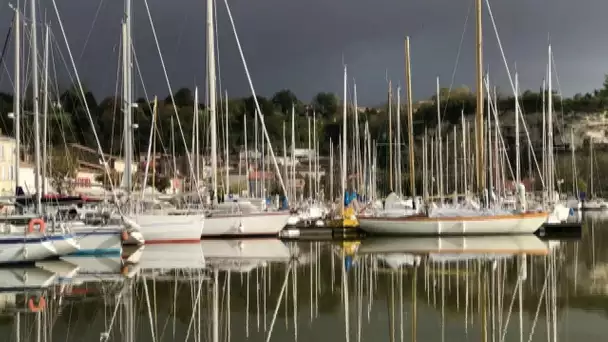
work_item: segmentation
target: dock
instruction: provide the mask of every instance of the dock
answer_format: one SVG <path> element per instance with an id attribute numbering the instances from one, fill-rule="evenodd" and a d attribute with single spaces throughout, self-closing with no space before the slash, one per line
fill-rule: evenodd
<path id="1" fill-rule="evenodd" d="M 303 227 L 305 228 L 296 227 L 286 228 L 279 233 L 279 238 L 286 240 L 319 241 L 348 240 L 354 240 L 362 238 L 364 235 L 360 229 L 352 227 L 347 227 L 329 226 L 323 227 Z"/>
<path id="2" fill-rule="evenodd" d="M 580 239 L 582 236 L 582 222 L 566 222 L 564 223 L 546 223 L 540 228 L 539 228 L 535 234 L 540 238 L 547 239 Z"/>

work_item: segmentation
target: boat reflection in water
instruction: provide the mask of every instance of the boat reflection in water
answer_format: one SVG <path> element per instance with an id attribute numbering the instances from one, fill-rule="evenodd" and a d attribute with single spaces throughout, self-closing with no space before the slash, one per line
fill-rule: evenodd
<path id="1" fill-rule="evenodd" d="M 589 306 L 605 296 L 599 274 L 606 255 L 599 222 L 590 235 L 583 235 L 583 241 L 554 244 L 532 236 L 417 238 L 376 238 L 344 243 L 286 243 L 276 240 L 204 240 L 200 244 L 146 246 L 136 254 L 139 264 L 125 269 L 120 260 L 77 258 L 57 264 L 45 263 L 29 269 L 1 269 L 0 286 L 17 292 L 4 297 L 0 330 L 6 341 L 52 340 L 73 341 L 92 340 L 111 341 L 393 341 L 552 341 L 559 335 L 559 340 L 602 340 L 608 319 Z M 38 309 L 42 295 L 45 299 L 44 308 Z"/>

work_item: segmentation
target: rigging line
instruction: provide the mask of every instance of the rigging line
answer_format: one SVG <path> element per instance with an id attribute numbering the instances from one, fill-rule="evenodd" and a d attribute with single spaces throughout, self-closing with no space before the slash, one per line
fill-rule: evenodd
<path id="1" fill-rule="evenodd" d="M 0 56 L 0 63 L 4 65 L 4 66 L 7 71 L 7 75 L 8 73 L 8 69 L 6 65 L 5 64 L 5 56 L 8 46 L 10 43 L 11 39 L 11 35 L 13 27 L 16 23 L 16 15 L 14 11 L 13 10 L 13 15 L 12 24 L 10 25 L 6 35 L 1 55 Z M 0 84 L 2 80 L 3 73 L 0 73 Z"/>
<path id="2" fill-rule="evenodd" d="M 557 71 L 557 67 L 556 65 L 554 55 L 552 50 L 551 53 L 551 62 L 556 80 L 559 93 L 560 107 L 561 121 L 561 125 L 557 127 L 562 129 L 559 131 L 562 135 L 565 131 L 564 124 L 564 113 L 563 98 L 563 94 Z"/>
<path id="3" fill-rule="evenodd" d="M 541 175 L 540 165 L 539 164 L 536 155 L 534 151 L 532 142 L 526 121 L 524 114 L 525 114 L 521 106 L 518 105 L 521 100 L 521 96 L 518 92 L 517 94 L 515 94 L 517 101 L 517 106 L 519 110 L 519 115 L 521 119 L 521 122 L 525 132 L 528 143 L 528 151 L 531 152 L 532 158 L 535 163 L 536 169 Z M 541 184 L 544 188 L 544 182 L 542 176 L 540 175 Z M 493 104 L 496 106 L 498 104 Z M 516 112 L 517 114 L 517 109 Z"/>
<path id="4" fill-rule="evenodd" d="M 57 5 L 55 0 L 52 0 L 53 7 L 58 20 L 61 31 L 67 50 L 68 54 L 70 58 L 71 65 L 74 71 L 77 80 L 78 88 L 83 98 L 83 103 L 87 114 L 97 146 L 98 152 L 103 163 L 105 172 L 109 179 L 111 177 L 106 159 L 102 149 L 98 134 L 95 128 L 95 124 L 93 119 L 91 113 L 89 106 L 86 100 L 84 91 L 74 59 L 70 48 L 65 30 L 60 15 Z M 112 191 L 112 195 L 118 211 L 121 216 L 123 216 L 122 210 L 118 204 L 119 202 L 115 191 Z"/>
<path id="5" fill-rule="evenodd" d="M 94 18 L 88 32 L 82 49 L 78 60 L 79 65 L 81 61 L 86 49 L 97 20 L 101 9 L 104 3 L 104 0 L 101 0 L 96 10 Z"/>
<path id="6" fill-rule="evenodd" d="M 143 75 L 141 71 L 140 66 L 135 50 L 133 48 L 133 54 L 136 68 L 138 76 L 139 76 L 147 106 L 150 111 L 151 115 L 150 114 L 151 123 L 153 120 L 153 109 L 151 104 L 151 100 L 143 79 Z M 162 131 L 162 126 L 157 123 L 155 127 L 155 135 L 158 135 L 162 151 L 166 154 L 169 152 L 163 141 L 161 133 L 159 131 L 159 127 Z M 157 110 L 158 113 L 158 107 Z"/>
<path id="7" fill-rule="evenodd" d="M 494 30 L 501 55 L 507 74 L 513 93 L 515 94 L 515 89 L 513 81 L 506 58 L 495 20 L 492 11 L 489 0 L 485 0 L 490 17 L 492 25 Z M 525 120 L 521 120 L 523 121 L 523 125 L 529 144 L 533 144 L 532 143 L 529 132 L 526 125 Z M 532 149 L 532 155 L 536 165 L 538 173 L 541 173 L 536 154 Z M 519 98 L 516 102 L 516 113 L 519 109 L 520 114 L 521 112 L 520 102 Z M 541 175 L 540 180 L 544 188 L 544 182 Z"/>
<path id="8" fill-rule="evenodd" d="M 148 2 L 148 0 L 144 0 L 145 7 L 153 35 L 156 47 L 160 60 L 166 84 L 168 87 L 171 100 L 179 130 L 181 137 L 185 147 L 187 161 L 191 174 L 194 174 L 194 169 L 191 156 L 188 150 L 188 147 L 186 142 L 182 125 L 180 120 L 175 102 L 174 96 L 171 90 L 171 85 L 169 80 L 167 71 L 163 56 L 161 51 L 160 46 L 151 14 Z M 194 176 L 194 182 L 197 190 L 197 194 L 201 202 L 203 202 L 203 199 L 199 189 L 199 180 Z"/>
<path id="9" fill-rule="evenodd" d="M 220 51 L 219 41 L 217 13 L 217 7 L 214 3 L 214 18 L 215 50 L 216 55 L 217 73 L 218 73 L 217 77 L 217 81 L 219 86 L 220 92 L 220 100 L 222 97 L 222 86 L 221 79 L 222 81 L 221 74 Z M 211 0 L 214 1 L 215 3 L 215 0 Z"/>
<path id="10" fill-rule="evenodd" d="M 76 83 L 70 71 L 67 63 L 61 50 L 57 43 L 57 50 L 67 70 L 68 76 L 73 84 Z M 68 128 L 74 138 L 78 137 L 74 129 L 73 122 L 70 120 L 68 123 Z M 67 147 L 67 142 L 65 138 L 66 132 L 62 124 L 60 128 L 60 132 L 63 140 L 64 146 Z M 78 94 L 78 98 L 81 102 L 85 101 L 84 96 Z M 55 40 L 55 36 L 51 33 L 50 39 Z M 67 90 L 68 93 L 72 90 Z M 55 70 L 55 77 L 56 75 L 56 68 Z M 83 131 L 81 128 L 81 134 Z"/>
<path id="11" fill-rule="evenodd" d="M 464 40 L 468 24 L 468 22 L 473 6 L 474 1 L 471 0 L 468 9 L 464 24 L 463 30 L 458 48 L 457 53 L 455 64 L 452 73 L 450 86 L 448 92 L 447 99 L 445 99 L 445 103 L 444 108 L 441 118 L 442 122 L 446 114 L 449 102 L 455 79 L 456 71 L 458 67 L 459 61 Z"/>
<path id="12" fill-rule="evenodd" d="M 248 81 L 249 87 L 252 93 L 254 102 L 257 110 L 257 114 L 261 124 L 262 128 L 274 164 L 275 170 L 280 182 L 281 188 L 286 195 L 287 192 L 286 187 L 281 174 L 281 171 L 278 166 L 275 155 L 269 136 L 268 131 L 265 124 L 264 115 L 261 110 L 255 91 L 252 80 L 244 55 L 242 47 L 239 40 L 234 21 L 229 5 L 227 0 L 224 0 L 224 4 L 225 4 L 232 28 L 242 62 L 246 75 Z"/>
<path id="13" fill-rule="evenodd" d="M 116 119 L 116 115 L 118 111 L 118 101 L 115 100 L 118 98 L 119 88 L 121 87 L 122 83 L 120 79 L 121 64 L 122 54 L 122 45 L 123 47 L 122 40 L 123 38 L 121 34 L 119 41 L 118 53 L 117 56 L 116 73 L 115 78 L 116 80 L 114 90 L 114 96 L 112 102 L 112 121 L 111 125 L 110 146 L 109 154 L 113 155 L 114 145 L 114 138 L 113 140 L 115 129 Z M 116 51 L 116 44 L 113 50 Z M 123 145 L 121 140 L 121 147 Z"/>
<path id="14" fill-rule="evenodd" d="M 497 112 L 496 106 L 497 104 L 493 102 L 493 98 L 489 96 L 489 113 L 492 113 L 494 117 L 494 125 L 498 130 L 498 134 L 500 141 L 502 150 L 506 151 L 506 146 L 500 129 L 500 125 L 499 118 Z M 510 160 L 507 158 L 506 160 L 508 169 L 512 178 L 515 178 L 512 166 Z M 489 92 L 489 85 L 486 78 L 484 78 L 484 84 L 487 92 Z M 542 178 L 541 181 L 542 183 Z"/>

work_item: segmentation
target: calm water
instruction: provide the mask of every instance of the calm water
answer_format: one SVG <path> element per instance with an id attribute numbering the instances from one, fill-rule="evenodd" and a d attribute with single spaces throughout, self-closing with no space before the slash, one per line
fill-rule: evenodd
<path id="1" fill-rule="evenodd" d="M 2 341 L 384 341 L 605 341 L 608 334 L 608 223 L 586 217 L 582 241 L 552 244 L 529 238 L 418 239 L 377 239 L 348 244 L 312 243 L 285 244 L 274 240 L 208 241 L 200 245 L 148 246 L 139 254 L 139 265 L 121 270 L 120 260 L 87 258 L 41 264 L 35 269 L 0 269 L 0 334 Z M 36 313 L 36 299 L 28 309 L 28 299 L 46 298 L 46 304 Z M 523 250 L 530 254 L 524 257 L 512 254 Z"/>

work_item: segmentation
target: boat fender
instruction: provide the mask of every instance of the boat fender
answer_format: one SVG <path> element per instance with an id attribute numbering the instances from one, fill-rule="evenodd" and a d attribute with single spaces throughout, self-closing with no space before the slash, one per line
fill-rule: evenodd
<path id="1" fill-rule="evenodd" d="M 129 235 L 127 231 L 125 230 L 123 230 L 121 234 L 121 238 L 123 242 L 128 240 L 129 239 Z"/>
<path id="2" fill-rule="evenodd" d="M 243 233 L 244 231 L 244 227 L 242 223 L 243 222 L 240 222 L 238 227 L 238 231 L 239 233 Z"/>
<path id="3" fill-rule="evenodd" d="M 28 233 L 33 233 L 35 230 L 36 226 L 38 226 L 38 232 L 43 233 L 45 232 L 46 226 L 44 220 L 43 220 L 40 218 L 33 218 L 35 219 L 31 219 L 28 224 Z"/>
<path id="4" fill-rule="evenodd" d="M 44 297 L 40 297 L 38 300 L 38 304 L 34 302 L 34 298 L 30 298 L 28 301 L 28 309 L 32 312 L 39 312 L 43 311 L 46 306 L 46 302 Z"/>
<path id="5" fill-rule="evenodd" d="M 128 266 L 123 266 L 121 269 L 121 273 L 123 276 L 127 276 L 129 274 L 129 270 Z"/>

